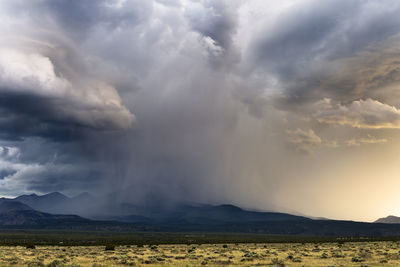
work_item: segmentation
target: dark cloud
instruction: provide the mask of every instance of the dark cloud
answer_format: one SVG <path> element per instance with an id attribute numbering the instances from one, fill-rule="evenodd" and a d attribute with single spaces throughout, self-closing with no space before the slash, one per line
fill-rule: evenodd
<path id="1" fill-rule="evenodd" d="M 43 0 L 28 4 L 29 8 L 36 12 L 32 14 L 35 19 L 40 19 L 39 16 L 43 15 L 42 12 L 46 12 L 46 16 L 54 20 L 63 30 L 74 38 L 83 39 L 94 31 L 103 28 L 111 32 L 118 28 L 133 27 L 141 23 L 146 20 L 151 12 L 152 1 L 140 1 L 136 0 L 130 1 L 115 1 L 103 0 L 95 1 L 87 0 L 79 1 L 57 0 L 53 1 L 49 0 Z M 26 7 L 27 3 L 13 3 L 12 7 L 15 10 L 22 7 Z"/>
<path id="2" fill-rule="evenodd" d="M 4 179 L 4 178 L 15 174 L 18 171 L 11 169 L 4 169 L 0 170 L 0 179 Z"/>
<path id="3" fill-rule="evenodd" d="M 286 93 L 292 103 L 301 103 L 308 98 L 314 99 L 328 94 L 340 96 L 344 94 L 351 95 L 353 91 L 352 85 L 343 83 L 330 87 L 329 91 L 321 91 L 322 81 L 336 77 L 336 70 L 347 66 L 339 63 L 341 59 L 352 57 L 365 50 L 388 41 L 390 37 L 399 33 L 400 19 L 396 14 L 400 11 L 400 5 L 394 1 L 363 1 L 353 0 L 351 1 L 310 1 L 300 2 L 284 12 L 270 25 L 266 25 L 259 33 L 251 47 L 253 59 L 256 67 L 260 72 L 266 71 L 275 73 L 283 87 L 287 88 Z M 353 74 L 349 74 L 350 81 Z"/>
<path id="4" fill-rule="evenodd" d="M 215 43 L 218 46 L 227 51 L 232 46 L 232 38 L 236 31 L 237 21 L 237 16 L 235 6 L 235 1 L 217 1 L 219 2 L 205 0 L 200 2 L 187 10 L 187 16 L 189 20 L 191 28 L 195 31 L 199 32 L 202 36 L 211 38 Z"/>
<path id="5" fill-rule="evenodd" d="M 120 5 L 115 2 L 86 1 L 70 4 L 65 1 L 47 2 L 41 0 L 41 6 L 31 6 L 32 11 L 47 11 L 43 22 L 36 13 L 32 12 L 33 21 L 42 26 L 50 20 L 49 27 L 56 32 L 38 36 L 36 32 L 28 35 L 40 43 L 17 40 L 18 45 L 12 53 L 5 51 L 6 56 L 15 55 L 20 64 L 2 65 L 7 75 L 2 76 L 0 104 L 4 118 L 0 124 L 3 129 L 3 140 L 21 148 L 20 167 L 7 181 L 11 191 L 20 192 L 17 185 L 24 184 L 24 190 L 44 192 L 48 190 L 85 191 L 92 186 L 102 184 L 105 190 L 112 191 L 134 186 L 132 190 L 142 196 L 149 189 L 161 192 L 165 188 L 182 196 L 181 191 L 189 190 L 196 180 L 200 182 L 203 177 L 210 176 L 216 160 L 211 157 L 213 149 L 209 142 L 218 142 L 221 135 L 217 121 L 225 117 L 223 107 L 214 106 L 217 99 L 213 91 L 220 85 L 217 76 L 209 82 L 209 88 L 204 93 L 204 81 L 211 72 L 203 70 L 201 51 L 191 54 L 196 58 L 192 60 L 178 54 L 180 61 L 171 69 L 168 59 L 156 58 L 156 54 L 165 57 L 158 46 L 165 45 L 163 39 L 153 42 L 153 38 L 170 29 L 168 25 L 165 29 L 147 30 L 152 27 L 145 19 L 135 19 L 134 13 L 146 16 L 140 9 L 152 6 L 140 1 L 135 5 L 122 1 Z M 140 79 L 145 91 L 131 99 L 132 95 L 129 91 L 136 91 L 134 82 L 137 74 L 150 72 L 146 68 L 156 59 L 157 65 L 153 66 L 151 78 Z M 122 101 L 137 111 L 141 118 L 135 129 L 130 129 L 134 116 L 123 106 Z M 180 71 L 197 61 L 200 65 L 191 75 L 178 78 Z M 117 88 L 108 83 L 115 81 L 122 76 L 123 92 L 128 98 L 120 100 Z M 111 43 L 103 40 L 105 32 L 115 34 Z M 155 50 L 154 60 L 143 51 Z M 74 43 L 76 39 L 86 39 L 85 44 Z M 165 94 L 169 90 L 175 90 L 176 94 Z M 206 102 L 210 102 L 208 110 L 203 108 Z M 169 78 L 165 72 L 172 72 L 173 77 Z M 37 69 L 28 64 L 42 65 Z M 197 50 L 187 43 L 187 48 Z M 216 120 L 208 121 L 214 115 Z M 24 63 L 29 65 L 21 69 Z M 221 109 L 222 115 L 216 114 Z M 87 58 L 92 53 L 93 58 Z"/>
<path id="6" fill-rule="evenodd" d="M 72 121 L 67 121 L 57 117 L 57 106 L 45 99 L 35 96 L 6 96 L 2 95 L 0 98 L 0 102 L 2 113 L 7 115 L 1 119 L 0 125 L 2 132 L 1 134 L 3 139 L 14 140 L 21 140 L 28 137 L 40 137 L 55 141 L 71 141 L 79 139 L 82 137 L 84 126 L 77 124 Z"/>

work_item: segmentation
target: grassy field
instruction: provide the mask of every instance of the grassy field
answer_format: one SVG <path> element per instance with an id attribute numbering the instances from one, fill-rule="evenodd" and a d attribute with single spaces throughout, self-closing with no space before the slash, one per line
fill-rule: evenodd
<path id="1" fill-rule="evenodd" d="M 179 233 L 153 232 L 114 232 L 92 231 L 28 230 L 4 230 L 0 230 L 0 266 L 98 266 L 247 266 L 400 266 L 400 239 L 396 237 L 387 238 L 377 237 L 340 238 L 336 237 L 314 237 L 279 235 L 245 234 L 233 233 Z"/>
<path id="2" fill-rule="evenodd" d="M 212 244 L 191 245 L 177 244 L 156 245 L 108 246 L 106 251 L 106 246 L 35 246 L 35 248 L 29 248 L 21 246 L 0 246 L 0 266 L 98 266 L 212 266 L 400 266 L 400 243 L 388 241 L 374 242 L 316 243 L 268 243 Z"/>
<path id="3" fill-rule="evenodd" d="M 238 243 L 323 243 L 332 242 L 336 243 L 349 242 L 382 241 L 391 241 L 395 242 L 400 241 L 400 237 L 316 237 L 293 235 L 272 235 L 260 234 L 238 233 L 205 233 L 193 232 L 189 233 L 153 232 L 128 232 L 106 231 L 82 231 L 60 230 L 24 230 L 18 229 L 8 230 L 2 229 L 0 232 L 0 246 L 25 246 L 31 244 L 44 246 L 49 245 L 76 246 L 96 246 L 109 244 L 120 245 L 148 245 L 171 244 L 215 244 Z"/>

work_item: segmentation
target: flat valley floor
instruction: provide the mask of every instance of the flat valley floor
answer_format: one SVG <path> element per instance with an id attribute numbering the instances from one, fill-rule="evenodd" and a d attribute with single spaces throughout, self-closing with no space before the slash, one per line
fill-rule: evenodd
<path id="1" fill-rule="evenodd" d="M 272 244 L 268 243 L 250 244 L 229 244 L 173 245 L 117 246 L 113 249 L 111 245 L 106 251 L 105 246 L 37 246 L 33 249 L 20 246 L 0 246 L 0 266 L 91 266 L 95 267 L 106 266 L 400 266 L 400 242 L 385 241 L 387 242 L 359 242 L 333 243 L 288 243 Z"/>

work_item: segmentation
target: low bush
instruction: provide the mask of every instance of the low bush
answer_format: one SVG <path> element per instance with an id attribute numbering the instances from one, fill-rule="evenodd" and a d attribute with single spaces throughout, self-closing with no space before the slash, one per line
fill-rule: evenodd
<path id="1" fill-rule="evenodd" d="M 34 244 L 30 243 L 28 245 L 27 243 L 25 247 L 28 249 L 35 249 L 36 248 Z"/>
<path id="2" fill-rule="evenodd" d="M 105 247 L 105 251 L 114 251 L 115 249 L 115 245 L 113 244 L 107 244 Z"/>

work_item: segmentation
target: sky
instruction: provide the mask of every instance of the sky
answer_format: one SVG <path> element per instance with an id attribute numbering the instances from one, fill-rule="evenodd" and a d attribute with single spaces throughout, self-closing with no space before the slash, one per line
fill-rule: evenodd
<path id="1" fill-rule="evenodd" d="M 400 48 L 400 2 L 396 0 L 283 0 L 279 1 L 261 0 L 81 0 L 2 0 L 0 6 L 0 194 L 4 196 L 59 191 L 71 196 L 84 192 L 102 195 L 113 193 L 123 202 L 140 203 L 149 199 L 160 199 L 164 201 L 219 204 L 229 203 L 253 210 L 280 211 L 336 219 L 371 221 L 390 214 L 400 216 Z"/>

